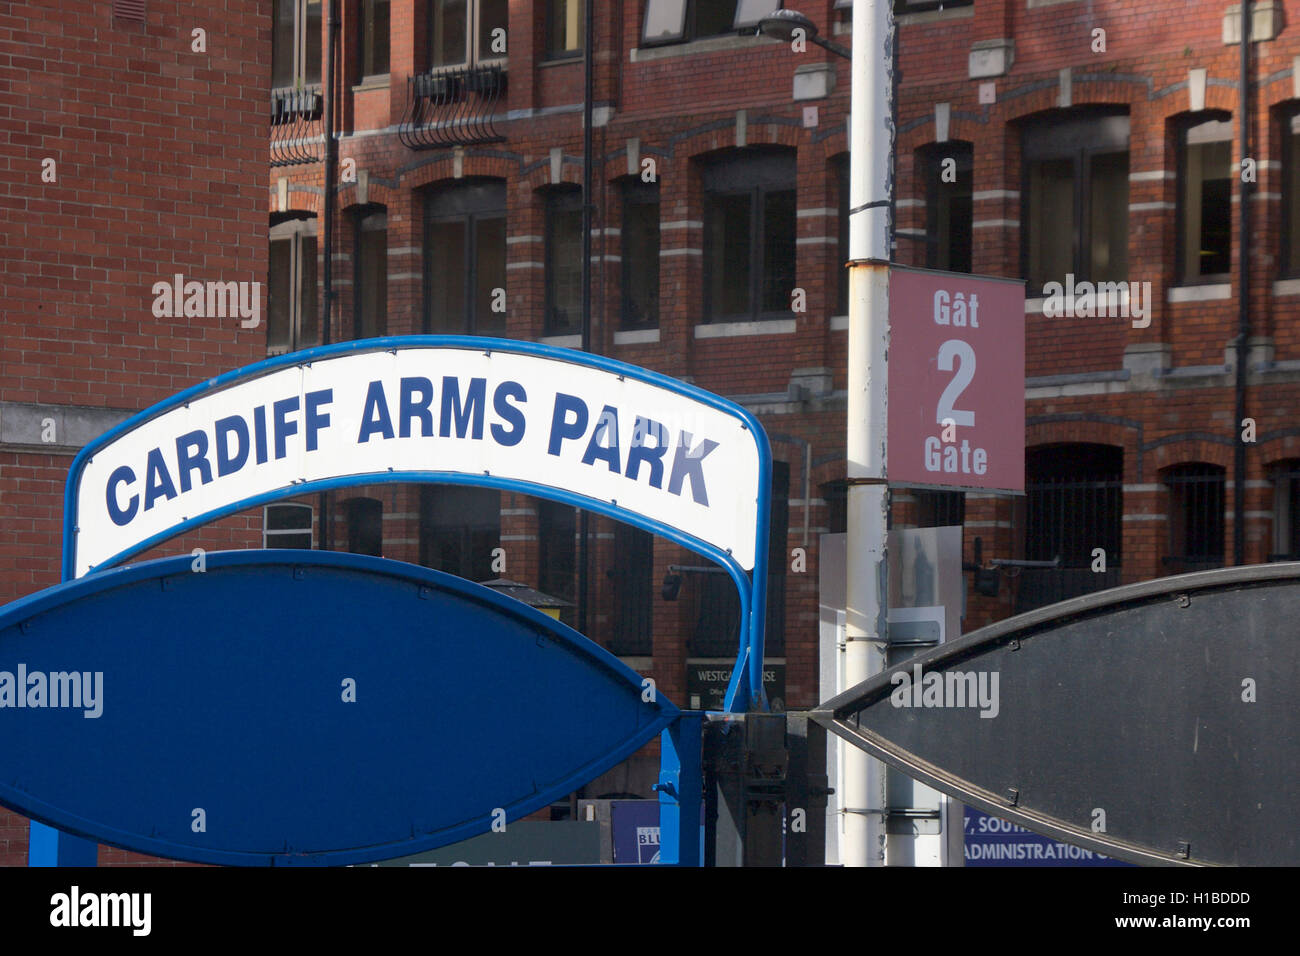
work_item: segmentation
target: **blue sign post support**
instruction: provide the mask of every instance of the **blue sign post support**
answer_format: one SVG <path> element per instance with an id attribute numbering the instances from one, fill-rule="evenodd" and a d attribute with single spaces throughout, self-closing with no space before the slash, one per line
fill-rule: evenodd
<path id="1" fill-rule="evenodd" d="M 29 865 L 35 867 L 57 867 L 61 866 L 92 867 L 97 866 L 98 844 L 94 841 L 84 839 L 33 820 L 30 824 L 29 837 Z"/>
<path id="2" fill-rule="evenodd" d="M 682 713 L 661 735 L 661 766 L 659 782 L 656 786 L 660 804 L 660 863 L 692 867 L 702 866 L 700 820 L 703 793 L 702 750 L 703 713 Z"/>

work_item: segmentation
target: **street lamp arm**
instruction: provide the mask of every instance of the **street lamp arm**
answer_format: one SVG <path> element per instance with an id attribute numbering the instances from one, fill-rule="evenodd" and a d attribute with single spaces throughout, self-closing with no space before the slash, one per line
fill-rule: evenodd
<path id="1" fill-rule="evenodd" d="M 845 59 L 851 59 L 851 51 L 847 48 L 831 41 L 829 41 L 819 36 L 814 35 L 808 38 L 815 44 Z"/>

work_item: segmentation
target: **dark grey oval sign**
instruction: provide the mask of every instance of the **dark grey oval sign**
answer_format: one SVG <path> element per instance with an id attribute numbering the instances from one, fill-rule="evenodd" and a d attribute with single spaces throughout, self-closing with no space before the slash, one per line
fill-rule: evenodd
<path id="1" fill-rule="evenodd" d="M 1007 619 L 903 663 L 823 704 L 813 716 L 831 730 L 912 776 L 963 801 L 1046 835 L 1136 863 L 1283 865 L 1300 864 L 1300 705 L 1300 563 L 1203 572 L 1110 590 Z"/>

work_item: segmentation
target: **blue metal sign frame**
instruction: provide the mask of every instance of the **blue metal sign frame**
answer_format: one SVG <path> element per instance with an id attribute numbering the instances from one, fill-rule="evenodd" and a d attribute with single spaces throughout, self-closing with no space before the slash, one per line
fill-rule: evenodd
<path id="1" fill-rule="evenodd" d="M 742 712 L 753 706 L 766 710 L 767 702 L 762 684 L 771 486 L 771 453 L 766 434 L 758 420 L 742 406 L 704 390 L 656 372 L 609 358 L 538 343 L 472 336 L 415 335 L 369 339 L 313 348 L 281 355 L 207 380 L 157 404 L 123 422 L 83 448 L 71 466 L 65 492 L 62 580 L 75 578 L 77 535 L 77 491 L 83 470 L 96 453 L 153 418 L 216 391 L 288 367 L 309 365 L 319 360 L 360 353 L 423 348 L 440 348 L 512 353 L 601 370 L 661 388 L 737 418 L 753 435 L 759 458 L 759 487 L 756 505 L 755 558 L 752 576 L 725 550 L 618 505 L 541 484 L 492 476 L 430 471 L 371 473 L 303 483 L 245 499 L 197 518 L 183 521 L 97 565 L 95 570 L 110 567 L 182 533 L 216 519 L 285 498 L 364 484 L 425 482 L 493 487 L 558 501 L 640 527 L 715 561 L 727 570 L 741 597 L 740 645 L 724 707 L 727 712 Z"/>

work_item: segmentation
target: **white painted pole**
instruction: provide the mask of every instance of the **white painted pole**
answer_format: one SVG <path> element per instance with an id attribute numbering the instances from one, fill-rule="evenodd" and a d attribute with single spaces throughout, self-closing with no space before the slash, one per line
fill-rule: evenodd
<path id="1" fill-rule="evenodd" d="M 887 389 L 889 220 L 892 200 L 894 130 L 891 106 L 893 66 L 893 20 L 890 0 L 855 0 L 853 15 L 850 137 L 848 402 L 847 415 L 847 570 L 844 690 L 884 670 L 887 636 Z M 884 864 L 886 834 L 884 813 L 886 803 L 884 767 L 856 747 L 844 747 L 844 866 L 871 866 Z"/>

